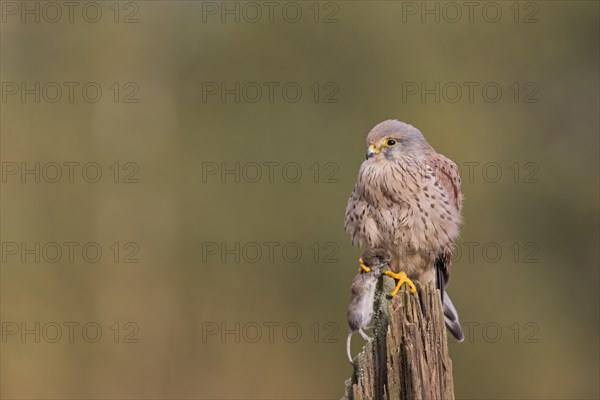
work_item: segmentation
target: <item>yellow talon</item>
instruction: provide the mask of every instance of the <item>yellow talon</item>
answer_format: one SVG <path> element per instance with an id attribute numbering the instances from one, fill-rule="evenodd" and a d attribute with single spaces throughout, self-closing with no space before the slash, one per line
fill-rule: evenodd
<path id="1" fill-rule="evenodd" d="M 365 264 L 362 258 L 359 258 L 359 262 L 360 266 L 359 268 L 359 272 L 363 271 L 368 273 L 369 271 L 370 273 L 370 268 Z"/>
<path id="2" fill-rule="evenodd" d="M 390 295 L 390 296 L 394 297 L 398 292 L 403 283 L 407 283 L 408 286 L 411 293 L 416 293 L 416 288 L 413 282 L 407 277 L 406 273 L 402 271 L 398 273 L 395 273 L 391 271 L 386 271 L 384 274 L 391 277 L 397 281 L 395 288 Z"/>

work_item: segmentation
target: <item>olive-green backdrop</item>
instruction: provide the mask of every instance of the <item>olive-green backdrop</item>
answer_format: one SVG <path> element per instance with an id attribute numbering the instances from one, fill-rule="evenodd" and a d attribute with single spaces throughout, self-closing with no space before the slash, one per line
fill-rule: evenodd
<path id="1" fill-rule="evenodd" d="M 351 372 L 344 350 L 349 287 L 361 250 L 352 247 L 343 227 L 345 205 L 366 150 L 365 136 L 376 123 L 392 117 L 416 125 L 439 152 L 451 158 L 462 168 L 465 220 L 449 290 L 462 319 L 467 339 L 450 345 L 456 394 L 459 399 L 597 399 L 599 395 L 599 5 L 596 1 L 399 2 L 389 1 L 205 2 L 187 1 L 1 2 L 1 104 L 1 397 L 9 399 L 338 399 Z M 356 335 L 352 352 L 358 353 L 362 340 Z"/>

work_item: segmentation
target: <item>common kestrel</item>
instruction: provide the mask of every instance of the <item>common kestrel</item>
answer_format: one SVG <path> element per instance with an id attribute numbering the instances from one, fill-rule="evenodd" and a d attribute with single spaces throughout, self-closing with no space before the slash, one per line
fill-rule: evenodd
<path id="1" fill-rule="evenodd" d="M 448 295 L 444 291 L 450 276 L 451 259 L 461 223 L 461 207 L 462 199 L 460 175 L 456 164 L 433 149 L 418 129 L 408 124 L 395 120 L 387 120 L 375 126 L 367 136 L 367 155 L 360 168 L 356 184 L 347 205 L 345 217 L 345 228 L 352 236 L 352 245 L 370 248 L 384 248 L 391 253 L 390 270 L 386 274 L 396 279 L 397 285 L 391 296 L 396 295 L 402 283 L 407 283 L 413 293 L 415 289 L 411 279 L 426 284 L 434 280 L 441 292 L 447 329 L 461 342 L 464 337 L 458 319 L 458 315 Z"/>

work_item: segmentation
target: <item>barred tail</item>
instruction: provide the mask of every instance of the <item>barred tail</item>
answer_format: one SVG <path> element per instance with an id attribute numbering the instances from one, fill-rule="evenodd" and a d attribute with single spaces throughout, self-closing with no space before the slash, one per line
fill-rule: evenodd
<path id="1" fill-rule="evenodd" d="M 446 292 L 443 299 L 443 305 L 445 324 L 447 328 L 456 339 L 460 342 L 464 341 L 464 336 L 458 317 L 458 313 L 451 300 Z"/>
<path id="2" fill-rule="evenodd" d="M 448 294 L 445 290 L 446 284 L 444 277 L 445 276 L 441 267 L 440 263 L 436 262 L 435 280 L 436 286 L 440 291 L 444 313 L 445 325 L 452 335 L 460 342 L 464 341 L 464 336 L 458 317 L 458 313 L 451 300 Z"/>

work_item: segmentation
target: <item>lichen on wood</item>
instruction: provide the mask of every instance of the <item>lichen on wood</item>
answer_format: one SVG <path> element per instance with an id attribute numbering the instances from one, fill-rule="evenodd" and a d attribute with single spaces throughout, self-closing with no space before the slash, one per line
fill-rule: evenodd
<path id="1" fill-rule="evenodd" d="M 392 300 L 387 294 L 393 290 L 394 281 L 385 276 L 378 285 L 375 302 L 375 310 L 373 320 L 373 339 L 367 342 L 354 360 L 354 368 L 351 379 L 346 380 L 345 396 L 341 400 L 454 400 L 452 370 L 452 363 L 449 356 L 447 337 L 439 291 L 431 284 L 423 286 L 416 283 L 417 293 L 410 293 L 404 286 Z"/>

